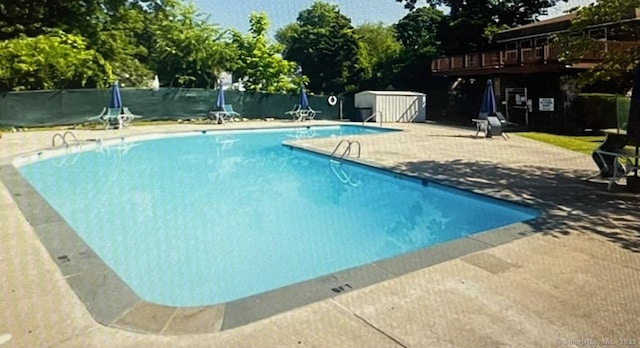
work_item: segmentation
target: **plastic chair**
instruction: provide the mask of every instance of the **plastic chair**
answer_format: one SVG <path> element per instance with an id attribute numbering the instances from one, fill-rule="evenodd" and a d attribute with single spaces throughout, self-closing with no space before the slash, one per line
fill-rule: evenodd
<path id="1" fill-rule="evenodd" d="M 628 138 L 624 135 L 612 134 L 607 134 L 605 141 L 592 153 L 592 157 L 601 172 L 589 178 L 600 177 L 608 179 L 607 191 L 610 191 L 613 183 L 620 179 L 625 177 L 633 171 L 638 169 L 635 163 L 636 155 L 632 152 L 624 149 L 628 142 Z"/>
<path id="2" fill-rule="evenodd" d="M 125 117 L 121 115 L 121 108 L 104 108 L 102 113 L 97 116 L 89 118 L 89 120 L 98 120 L 105 126 L 105 130 L 107 130 L 111 127 L 121 127 Z"/>
<path id="3" fill-rule="evenodd" d="M 297 120 L 298 116 L 297 115 L 301 108 L 301 105 L 299 104 L 295 104 L 291 110 L 284 112 L 285 115 L 289 115 L 293 117 L 294 120 Z"/>
<path id="4" fill-rule="evenodd" d="M 319 111 L 314 110 L 310 107 L 307 108 L 298 110 L 297 115 L 297 121 L 307 121 L 314 120 L 316 116 Z"/>
<path id="5" fill-rule="evenodd" d="M 102 122 L 105 115 L 106 115 L 107 109 L 105 106 L 99 115 L 87 118 L 87 120 L 91 121 L 96 120 L 100 120 Z"/>
<path id="6" fill-rule="evenodd" d="M 223 106 L 222 121 L 224 122 L 228 120 L 228 121 L 235 122 L 234 117 L 239 116 L 241 115 L 239 113 L 234 111 L 233 108 L 232 104 L 224 104 Z"/>
<path id="7" fill-rule="evenodd" d="M 485 114 L 480 114 L 478 118 L 472 120 L 476 125 L 476 132 L 475 136 L 477 137 L 480 132 L 483 132 L 486 138 L 491 138 L 498 135 L 502 136 L 505 140 L 509 139 L 509 135 L 504 132 L 504 128 L 507 126 L 508 122 L 501 113 L 498 112 L 494 115 L 489 116 Z"/>
<path id="8" fill-rule="evenodd" d="M 121 116 L 124 116 L 122 126 L 127 127 L 132 127 L 131 123 L 137 118 L 142 118 L 142 116 L 133 114 L 130 111 L 127 107 L 123 107 Z"/>

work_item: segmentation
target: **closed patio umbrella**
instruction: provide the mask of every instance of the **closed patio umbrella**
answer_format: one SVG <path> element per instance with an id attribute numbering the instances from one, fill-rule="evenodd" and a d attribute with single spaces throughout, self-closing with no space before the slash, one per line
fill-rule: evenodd
<path id="1" fill-rule="evenodd" d="M 122 109 L 123 105 L 118 83 L 116 80 L 112 85 L 112 87 L 110 93 L 110 98 L 108 106 L 109 108 L 113 108 Z"/>
<path id="2" fill-rule="evenodd" d="M 218 88 L 218 93 L 216 103 L 216 107 L 220 110 L 222 110 L 225 104 L 225 99 L 223 87 L 222 83 L 219 83 Z"/>
<path id="3" fill-rule="evenodd" d="M 299 102 L 301 109 L 307 109 L 309 106 L 308 98 L 306 93 L 304 85 L 301 86 L 300 98 Z"/>
<path id="4" fill-rule="evenodd" d="M 480 115 L 486 116 L 495 115 L 497 111 L 496 104 L 495 96 L 493 88 L 492 80 L 488 78 L 486 85 L 481 104 L 480 111 Z"/>
<path id="5" fill-rule="evenodd" d="M 487 138 L 491 138 L 494 135 L 502 135 L 505 139 L 509 138 L 502 131 L 502 121 L 497 111 L 495 95 L 494 93 L 492 80 L 488 78 L 482 100 L 479 115 L 478 131 L 484 129 L 486 130 L 485 134 Z"/>

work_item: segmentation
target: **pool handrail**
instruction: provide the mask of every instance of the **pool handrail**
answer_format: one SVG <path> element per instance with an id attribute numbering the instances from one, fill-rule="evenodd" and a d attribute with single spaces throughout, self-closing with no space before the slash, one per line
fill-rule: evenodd
<path id="1" fill-rule="evenodd" d="M 335 161 L 339 161 L 336 159 L 343 159 L 343 158 L 351 155 L 351 147 L 355 144 L 359 145 L 358 146 L 357 158 L 360 158 L 361 152 L 361 146 L 359 142 L 358 141 L 354 141 L 347 139 L 342 139 L 336 146 L 331 154 L 330 159 L 330 160 Z M 336 156 L 336 153 L 343 143 L 347 143 L 347 146 L 343 152 L 340 156 Z"/>
<path id="2" fill-rule="evenodd" d="M 81 144 L 74 133 L 70 131 L 67 131 L 63 133 L 57 133 L 53 135 L 52 140 L 52 146 L 55 147 L 56 145 L 56 139 L 59 138 L 62 140 L 62 144 L 66 147 L 68 148 L 70 145 L 68 141 L 67 140 L 67 136 L 70 136 L 74 141 L 76 146 L 78 146 Z"/>

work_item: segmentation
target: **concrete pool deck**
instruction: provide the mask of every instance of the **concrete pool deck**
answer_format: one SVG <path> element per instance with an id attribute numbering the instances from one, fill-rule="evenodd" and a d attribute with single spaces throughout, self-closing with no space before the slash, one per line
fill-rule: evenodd
<path id="1" fill-rule="evenodd" d="M 398 171 L 421 176 L 493 196 L 527 204 L 542 210 L 544 215 L 532 224 L 537 234 L 418 270 L 406 275 L 345 293 L 233 329 L 211 334 L 168 336 L 135 333 L 103 326 L 94 320 L 76 295 L 5 187 L 0 185 L 0 341 L 5 333 L 12 336 L 2 347 L 184 346 L 240 347 L 251 346 L 510 346 L 585 345 L 591 340 L 640 343 L 640 196 L 625 193 L 621 186 L 607 194 L 605 182 L 584 182 L 584 178 L 594 173 L 595 167 L 590 157 L 512 135 L 510 140 L 473 138 L 474 130 L 425 124 L 391 124 L 406 131 L 355 137 L 362 143 L 362 160 Z M 135 127 L 121 131 L 74 130 L 80 140 L 188 130 L 291 126 L 291 122 L 253 122 L 223 125 L 191 124 Z M 16 155 L 48 147 L 55 131 L 4 133 L 0 141 L 0 165 L 7 164 Z M 294 145 L 331 153 L 336 139 L 297 140 Z"/>

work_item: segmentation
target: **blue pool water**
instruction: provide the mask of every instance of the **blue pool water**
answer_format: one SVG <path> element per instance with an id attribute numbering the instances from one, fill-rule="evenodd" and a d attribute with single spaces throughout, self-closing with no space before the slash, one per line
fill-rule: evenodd
<path id="1" fill-rule="evenodd" d="M 349 183 L 339 179 L 327 157 L 283 146 L 282 141 L 309 136 L 326 137 L 338 134 L 359 134 L 381 130 L 344 126 L 294 130 L 227 132 L 213 132 L 141 141 L 28 163 L 19 168 L 22 174 L 59 213 L 79 235 L 141 298 L 154 303 L 177 306 L 197 306 L 226 302 L 441 243 L 486 230 L 533 218 L 536 214 L 533 210 L 439 185 L 406 178 L 354 164 L 344 163 L 336 171 L 349 176 Z"/>

